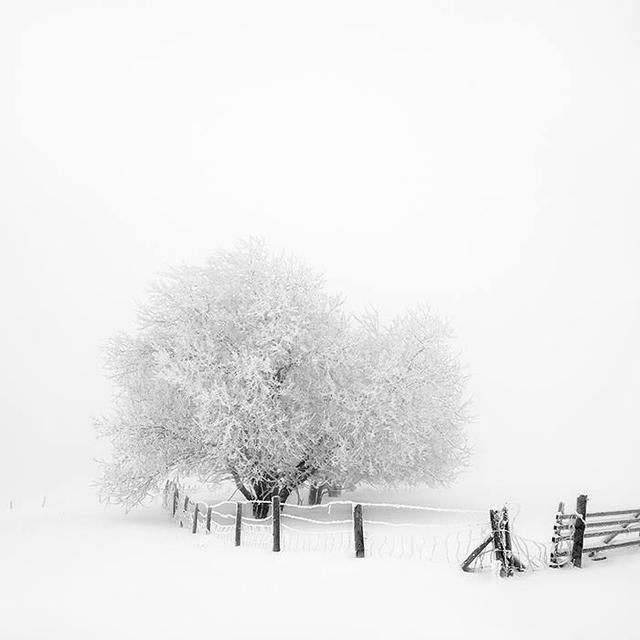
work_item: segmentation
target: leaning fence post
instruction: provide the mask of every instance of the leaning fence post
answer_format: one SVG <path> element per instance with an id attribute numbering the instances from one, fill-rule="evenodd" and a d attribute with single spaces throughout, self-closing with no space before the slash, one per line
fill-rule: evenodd
<path id="1" fill-rule="evenodd" d="M 207 510 L 206 519 L 206 529 L 207 533 L 211 533 L 211 525 L 212 511 L 212 507 L 208 506 Z"/>
<path id="2" fill-rule="evenodd" d="M 197 533 L 198 518 L 199 512 L 199 504 L 197 501 L 195 504 L 193 517 L 192 528 L 192 532 L 193 534 Z"/>
<path id="3" fill-rule="evenodd" d="M 482 542 L 482 543 L 473 550 L 462 563 L 461 567 L 464 572 L 469 572 L 473 570 L 469 568 L 475 560 L 482 554 L 484 550 L 492 541 L 492 536 L 488 535 Z"/>
<path id="4" fill-rule="evenodd" d="M 500 564 L 500 576 L 504 577 L 508 575 L 506 560 L 500 529 L 500 519 L 497 511 L 492 509 L 489 513 L 492 532 L 493 543 L 496 559 Z"/>
<path id="5" fill-rule="evenodd" d="M 242 516 L 242 503 L 238 502 L 236 504 L 235 531 L 235 546 L 241 546 L 241 538 Z"/>
<path id="6" fill-rule="evenodd" d="M 361 558 L 365 556 L 365 552 L 363 528 L 362 505 L 360 504 L 356 504 L 353 509 L 354 538 L 356 558 Z"/>
<path id="7" fill-rule="evenodd" d="M 273 534 L 273 552 L 280 552 L 281 549 L 280 544 L 280 499 L 277 495 L 272 497 L 272 512 Z"/>
<path id="8" fill-rule="evenodd" d="M 584 539 L 587 502 L 588 496 L 582 494 L 578 496 L 576 506 L 576 518 L 574 526 L 572 556 L 572 562 L 573 566 L 581 568 L 582 564 L 582 558 Z"/>

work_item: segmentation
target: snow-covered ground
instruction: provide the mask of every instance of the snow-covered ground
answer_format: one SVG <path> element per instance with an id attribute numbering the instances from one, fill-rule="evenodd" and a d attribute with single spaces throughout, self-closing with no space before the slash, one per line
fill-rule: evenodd
<path id="1" fill-rule="evenodd" d="M 267 550 L 223 544 L 215 536 L 195 535 L 173 523 L 158 504 L 124 515 L 120 509 L 96 507 L 93 502 L 61 504 L 52 498 L 43 509 L 35 502 L 4 507 L 0 515 L 1 582 L 0 591 L 0 638 L 8 640 L 28 639 L 164 639 L 205 637 L 218 638 L 513 638 L 524 639 L 561 638 L 637 640 L 636 589 L 640 553 L 619 553 L 600 563 L 586 562 L 584 569 L 542 570 L 508 579 L 494 578 L 491 573 L 465 574 L 456 565 L 413 559 L 354 558 L 344 553 L 272 553 Z"/>

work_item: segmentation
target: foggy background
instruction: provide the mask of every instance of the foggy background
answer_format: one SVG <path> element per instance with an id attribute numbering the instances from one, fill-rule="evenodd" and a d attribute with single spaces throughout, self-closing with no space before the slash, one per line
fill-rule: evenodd
<path id="1" fill-rule="evenodd" d="M 159 270 L 173 264 L 202 262 L 216 249 L 247 235 L 262 236 L 274 249 L 292 252 L 326 274 L 330 290 L 344 293 L 350 308 L 377 307 L 385 318 L 423 301 L 451 320 L 467 370 L 475 420 L 468 430 L 476 451 L 470 469 L 442 500 L 468 504 L 529 497 L 553 503 L 585 490 L 596 501 L 632 495 L 638 483 L 640 312 L 638 237 L 640 146 L 640 6 L 637 2 L 344 2 L 7 2 L 0 8 L 0 426 L 0 500 L 85 489 L 97 474 L 92 459 L 106 453 L 95 437 L 90 419 L 109 411 L 111 389 L 102 372 L 100 346 L 117 331 L 135 326 L 135 305 Z"/>

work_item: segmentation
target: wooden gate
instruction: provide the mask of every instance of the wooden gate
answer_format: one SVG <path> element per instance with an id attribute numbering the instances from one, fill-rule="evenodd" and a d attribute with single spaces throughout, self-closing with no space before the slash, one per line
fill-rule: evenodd
<path id="1" fill-rule="evenodd" d="M 581 495 L 577 498 L 575 514 L 564 514 L 563 503 L 560 503 L 554 526 L 550 564 L 553 568 L 569 564 L 578 567 L 582 567 L 582 561 L 584 554 L 594 560 L 604 560 L 603 552 L 627 547 L 640 546 L 640 537 L 633 539 L 629 536 L 640 534 L 640 508 L 607 511 L 587 512 L 588 495 Z"/>

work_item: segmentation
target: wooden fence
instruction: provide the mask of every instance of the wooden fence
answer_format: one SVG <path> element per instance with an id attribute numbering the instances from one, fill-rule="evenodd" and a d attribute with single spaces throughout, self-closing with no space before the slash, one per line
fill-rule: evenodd
<path id="1" fill-rule="evenodd" d="M 211 533 L 213 522 L 212 516 L 217 505 L 206 505 L 200 502 L 193 501 L 185 495 L 181 506 L 179 487 L 174 483 L 167 481 L 164 492 L 163 503 L 166 508 L 170 507 L 171 515 L 179 520 L 180 526 L 184 527 L 185 523 L 190 527 L 193 534 L 197 534 L 200 524 L 204 524 L 206 533 Z M 281 517 L 282 507 L 279 496 L 273 496 L 271 503 L 271 515 L 261 520 L 262 527 L 271 522 L 272 552 L 281 552 L 281 534 L 282 530 Z M 354 504 L 352 512 L 353 541 L 355 557 L 360 558 L 365 556 L 364 530 L 361 504 Z M 241 546 L 243 526 L 243 503 L 237 502 L 235 506 L 235 516 L 216 512 L 217 517 L 228 518 L 233 517 L 234 546 Z M 255 521 L 254 518 L 244 518 L 245 524 L 247 520 Z"/>
<path id="2" fill-rule="evenodd" d="M 163 504 L 179 524 L 193 532 L 215 533 L 223 542 L 268 548 L 275 552 L 294 550 L 318 550 L 350 552 L 358 559 L 369 555 L 384 557 L 406 557 L 458 563 L 465 572 L 479 571 L 490 566 L 495 568 L 499 576 L 507 577 L 518 571 L 548 566 L 549 546 L 515 535 L 507 507 L 488 511 L 440 508 L 424 506 L 338 501 L 312 507 L 292 504 L 283 505 L 277 496 L 269 503 L 270 511 L 266 518 L 255 518 L 249 508 L 252 503 L 223 501 L 213 506 L 191 500 L 177 484 L 171 481 L 166 483 Z M 350 509 L 348 518 L 321 519 L 305 516 L 309 509 L 326 509 L 330 518 L 331 510 L 341 510 Z M 475 522 L 463 524 L 451 523 L 449 518 L 473 518 Z M 308 545 L 301 540 L 309 540 L 310 535 L 322 540 Z M 428 522 L 415 522 L 420 513 L 427 517 Z M 380 512 L 394 512 L 395 516 L 379 517 Z M 445 517 L 448 522 L 436 522 Z"/>
<path id="3" fill-rule="evenodd" d="M 640 538 L 630 540 L 628 536 L 640 533 L 640 508 L 605 511 L 587 511 L 588 495 L 581 495 L 577 497 L 575 513 L 564 514 L 564 504 L 560 503 L 555 519 L 550 566 L 558 567 L 570 564 L 580 568 L 585 554 L 593 560 L 603 560 L 607 558 L 602 553 L 612 550 L 640 546 Z M 619 541 L 621 536 L 626 539 Z"/>

